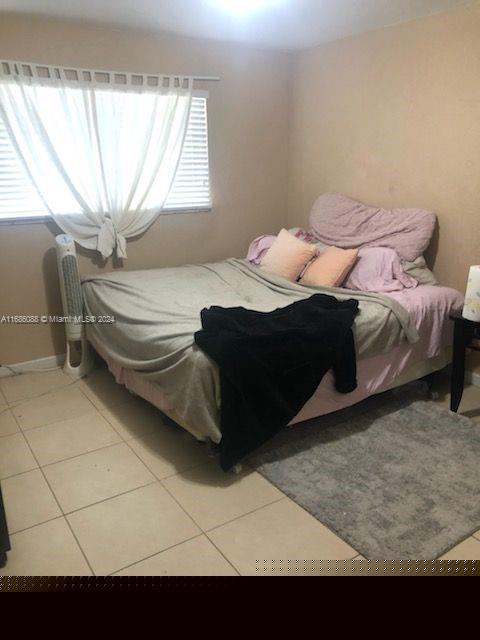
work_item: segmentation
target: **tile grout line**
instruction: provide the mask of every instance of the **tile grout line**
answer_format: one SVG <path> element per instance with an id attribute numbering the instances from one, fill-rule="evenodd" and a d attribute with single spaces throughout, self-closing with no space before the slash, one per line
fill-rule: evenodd
<path id="1" fill-rule="evenodd" d="M 130 564 L 122 567 L 107 575 L 112 575 L 117 572 L 160 554 L 168 550 L 176 547 L 190 540 L 204 536 L 217 548 L 215 544 L 209 539 L 205 532 L 196 522 L 193 518 L 178 502 L 162 484 L 160 479 L 156 477 L 153 481 L 126 491 L 85 506 L 68 512 L 62 512 L 69 525 L 68 516 L 91 507 L 135 491 L 142 488 L 156 484 L 158 484 L 165 489 L 178 505 L 193 522 L 196 525 L 200 532 L 193 536 L 172 545 L 164 549 L 159 550 L 148 556 L 141 558 Z M 236 568 L 232 566 L 230 561 L 225 557 L 223 553 L 219 550 L 221 554 L 227 562 L 236 572 Z M 95 573 L 92 568 L 93 575 L 101 575 Z M 35 525 L 27 528 L 32 528 L 37 525 Z M 151 474 L 151 470 L 146 467 Z M 144 466 L 147 465 L 141 461 Z"/>
<path id="2" fill-rule="evenodd" d="M 56 502 L 61 514 L 61 516 L 65 522 L 78 546 L 79 549 L 84 558 L 87 565 L 93 576 L 95 574 L 91 565 L 71 526 L 66 517 L 61 505 L 56 496 L 42 468 L 39 464 L 38 460 L 35 454 L 28 441 L 22 431 L 22 436 L 30 450 L 46 483 Z"/>
<path id="3" fill-rule="evenodd" d="M 113 572 L 107 575 L 111 576 L 117 573 L 142 562 L 150 559 L 154 557 L 179 546 L 185 543 L 198 538 L 200 538 L 205 535 L 202 531 L 201 533 L 195 535 L 180 542 L 174 544 L 166 548 L 149 555 L 141 559 L 117 569 Z"/>
<path id="4" fill-rule="evenodd" d="M 163 483 L 162 481 L 159 481 L 162 486 L 165 490 L 170 496 L 199 529 L 207 538 L 212 544 L 213 544 L 208 535 L 200 525 L 196 521 L 191 514 L 189 514 L 183 506 L 172 493 Z M 229 565 L 238 573 L 236 567 L 232 563 L 225 555 L 224 553 L 217 549 L 221 554 Z M 215 548 L 217 548 L 215 544 Z"/>
<path id="5" fill-rule="evenodd" d="M 266 507 L 271 505 L 282 501 L 286 499 L 291 500 L 288 496 L 284 495 L 282 497 L 277 499 L 264 505 L 245 513 L 222 524 L 207 530 L 204 530 L 204 533 L 208 539 L 232 566 L 239 576 L 243 576 L 239 569 L 233 563 L 233 561 L 230 561 L 216 544 L 213 540 L 209 534 L 221 528 L 226 525 L 236 521 L 246 516 L 256 512 Z"/>
<path id="6" fill-rule="evenodd" d="M 222 527 L 246 516 L 256 512 L 264 508 L 272 505 L 282 501 L 286 499 L 291 500 L 288 496 L 281 495 L 283 496 L 276 499 L 242 514 L 223 523 L 202 531 L 207 535 Z"/>
<path id="7" fill-rule="evenodd" d="M 81 380 L 74 380 L 58 387 L 54 387 L 37 395 L 31 396 L 15 399 L 11 401 L 7 401 L 6 403 L 10 408 L 14 408 L 25 402 L 43 397 L 52 393 L 58 392 L 64 389 L 77 385 Z M 27 373 L 32 373 L 31 371 Z M 25 375 L 24 373 L 20 375 Z"/>
<path id="8" fill-rule="evenodd" d="M 15 416 L 9 407 L 8 406 L 2 410 L 1 408 L 0 410 L 0 416 L 9 412 L 14 420 L 15 423 L 17 427 L 17 430 L 11 433 L 1 434 L 0 435 L 0 441 L 1 443 L 1 438 L 5 438 L 9 436 L 15 435 L 22 431 Z"/>
<path id="9" fill-rule="evenodd" d="M 111 424 L 107 419 L 93 404 L 89 398 L 85 395 L 81 389 L 79 390 L 92 405 L 97 413 L 102 417 L 118 438 L 120 438 L 120 442 L 116 442 L 101 446 L 94 449 L 60 459 L 55 461 L 40 465 L 35 455 L 34 457 L 39 467 L 48 466 L 69 460 L 79 457 L 88 453 L 90 453 L 126 442 L 119 432 Z M 30 449 L 31 449 L 29 442 L 24 433 L 28 432 L 62 422 L 63 420 L 52 422 L 29 429 L 23 430 L 19 423 L 19 422 L 12 410 L 12 414 L 18 425 L 20 430 Z M 76 417 L 80 417 L 95 412 L 91 410 Z M 20 474 L 12 474 L 12 476 L 6 476 L 9 477 Z M 14 433 L 9 435 L 15 435 Z"/>
<path id="10" fill-rule="evenodd" d="M 230 566 L 231 566 L 238 576 L 241 576 L 241 574 L 235 565 L 228 558 L 225 554 L 217 545 L 208 535 L 205 531 L 204 535 L 215 548 L 223 557 Z"/>
<path id="11" fill-rule="evenodd" d="M 43 469 L 49 467 L 81 457 L 102 450 L 115 447 L 123 444 L 127 445 L 127 442 L 123 441 L 104 446 L 91 451 L 87 451 L 80 454 L 50 463 L 41 466 L 27 440 L 27 443 L 38 465 L 37 468 L 25 471 L 8 477 L 8 478 L 13 477 L 27 473 L 37 469 L 41 470 L 44 477 L 62 513 L 65 517 L 72 514 L 92 506 L 131 492 L 136 490 L 159 482 L 159 480 L 141 459 L 140 461 L 147 471 L 153 476 L 153 480 L 138 486 L 102 499 L 71 511 L 65 511 L 59 502 L 55 493 L 43 472 Z M 32 525 L 30 528 L 37 525 Z M 132 451 L 131 447 L 128 448 Z"/>
<path id="12" fill-rule="evenodd" d="M 0 415 L 9 410 L 15 418 L 19 427 L 22 432 L 30 431 L 69 420 L 79 418 L 90 413 L 96 412 L 114 428 L 108 420 L 103 414 L 101 410 L 96 407 L 88 396 L 83 391 L 80 386 L 78 389 L 80 393 L 90 404 L 92 408 L 90 408 L 84 412 L 82 412 L 77 415 L 70 418 L 64 418 L 57 420 L 57 419 L 38 425 L 26 428 L 22 427 L 15 414 L 14 410 L 25 402 L 29 402 L 31 400 L 35 400 L 42 397 L 59 392 L 68 387 L 74 386 L 78 381 L 72 383 L 59 388 L 48 391 L 43 394 L 19 401 L 19 404 L 12 405 L 8 405 L 4 410 L 0 410 Z M 118 432 L 114 429 L 117 434 Z"/>
<path id="13" fill-rule="evenodd" d="M 15 415 L 11 412 L 14 419 L 16 423 L 20 430 L 20 431 L 9 435 L 20 435 L 30 451 L 35 462 L 37 466 L 31 469 L 28 469 L 21 472 L 4 477 L 1 477 L 0 480 L 3 481 L 9 478 L 24 474 L 32 471 L 36 469 L 40 469 L 40 466 L 36 457 L 33 451 L 23 433 L 21 429 L 17 419 Z M 7 437 L 9 436 L 4 436 Z"/>
<path id="14" fill-rule="evenodd" d="M 178 502 L 167 488 L 166 488 L 161 479 L 159 479 L 153 471 L 153 470 L 148 467 L 143 461 L 135 450 L 129 445 L 128 441 L 125 442 L 129 448 L 137 457 L 147 468 L 155 477 L 164 490 L 171 496 L 178 505 L 195 525 L 202 531 L 202 529 L 193 518 Z"/>
<path id="15" fill-rule="evenodd" d="M 77 513 L 86 509 L 93 506 L 100 504 L 143 488 L 157 484 L 161 486 L 166 490 L 161 483 L 161 482 L 156 476 L 154 480 L 145 484 L 114 495 L 84 506 L 74 510 L 66 512 L 59 505 L 62 510 L 62 516 L 66 519 L 68 524 L 71 525 L 68 521 L 68 516 Z M 205 535 L 207 538 L 206 533 L 184 509 L 179 505 L 186 514 L 194 523 L 198 528 L 200 532 L 191 537 L 174 544 L 164 549 L 157 551 L 150 555 L 139 559 L 132 563 L 115 570 L 113 573 L 117 573 L 117 572 L 141 562 L 152 557 L 160 554 L 168 550 L 178 546 L 188 541 Z M 219 550 L 221 554 L 230 565 L 232 565 L 220 550 Z M 34 527 L 38 525 L 33 525 L 24 529 L 26 530 Z M 93 570 L 92 568 L 93 575 L 97 575 Z M 149 472 L 152 473 L 151 470 L 146 467 Z M 53 489 L 49 486 L 53 494 Z M 212 542 L 213 546 L 217 546 Z M 236 571 L 235 567 L 231 567 L 235 570 Z M 107 575 L 113 575 L 112 573 Z M 178 505 L 178 501 L 174 500 L 176 501 Z M 53 518 L 49 520 L 56 519 Z M 59 516 L 55 517 L 58 518 Z"/>
<path id="16" fill-rule="evenodd" d="M 56 420 L 32 427 L 23 429 L 17 419 L 18 425 L 21 431 L 29 431 L 61 422 L 68 420 L 75 419 L 94 412 L 98 413 L 115 431 L 123 440 L 121 435 L 102 412 L 102 410 L 97 407 L 90 398 L 79 385 L 77 388 L 82 396 L 89 402 L 92 408 L 71 418 Z M 41 397 L 57 392 L 61 391 L 67 387 L 73 386 L 81 381 L 78 380 L 69 385 L 55 389 L 38 396 L 26 399 L 25 402 L 31 400 L 35 400 Z M 119 405 L 112 405 L 109 407 L 101 407 L 105 410 L 130 402 L 130 398 L 129 400 L 119 403 Z M 16 419 L 13 409 L 22 405 L 19 404 L 8 407 Z"/>
<path id="17" fill-rule="evenodd" d="M 117 442 L 106 445 L 93 450 L 89 450 L 79 454 L 51 462 L 43 464 L 41 468 L 45 468 L 49 467 L 76 459 L 81 457 L 85 455 L 92 454 L 102 450 L 115 447 L 126 443 L 124 441 L 120 442 Z"/>
<path id="18" fill-rule="evenodd" d="M 74 514 L 89 508 L 128 494 L 140 489 L 153 485 L 159 482 L 156 478 L 155 479 L 146 483 L 127 490 L 88 504 L 78 508 L 68 511 L 62 511 L 66 517 Z"/>
<path id="19" fill-rule="evenodd" d="M 75 420 L 94 413 L 96 412 L 90 409 L 89 410 L 72 417 L 68 418 L 64 418 L 59 420 L 55 420 L 43 424 L 28 428 L 23 428 L 19 425 L 20 430 L 23 432 L 30 432 L 35 431 L 42 428 L 58 424 L 62 422 L 66 422 L 71 420 Z M 102 414 L 98 410 L 96 413 Z"/>
<path id="20" fill-rule="evenodd" d="M 51 522 L 55 520 L 62 519 L 65 517 L 63 513 L 60 513 L 60 514 L 42 521 L 38 522 L 33 525 L 26 527 L 13 531 L 9 531 L 9 536 L 13 536 L 17 534 L 22 533 L 29 530 L 41 525 Z"/>
<path id="21" fill-rule="evenodd" d="M 108 444 L 102 446 L 95 449 L 89 450 L 82 453 L 71 456 L 67 456 L 67 457 L 40 465 L 38 466 L 42 468 L 53 465 L 62 462 L 68 461 L 89 453 L 93 453 L 122 443 L 123 442 L 115 442 Z M 27 441 L 28 444 L 28 440 L 25 438 Z M 22 435 L 24 435 L 23 433 L 22 431 Z M 19 474 L 14 474 L 17 475 Z"/>
<path id="22" fill-rule="evenodd" d="M 0 415 L 4 415 L 3 414 L 8 412 L 9 411 L 13 413 L 9 405 L 6 405 L 0 408 Z"/>
<path id="23" fill-rule="evenodd" d="M 82 393 L 89 401 L 95 409 L 100 410 L 94 403 L 92 399 L 82 389 L 82 383 L 85 377 L 81 378 L 71 379 L 67 374 L 63 374 L 66 378 L 70 380 L 68 383 L 57 386 L 36 395 L 23 397 L 8 401 L 6 397 L 2 392 L 0 383 L 0 400 L 3 395 L 5 402 L 0 404 L 6 404 L 9 408 L 13 408 L 25 402 L 37 399 L 50 394 L 62 391 L 64 389 L 77 385 Z M 12 377 L 16 377 L 34 373 L 39 373 L 42 371 L 29 371 Z M 129 402 L 132 398 L 137 397 L 132 394 L 130 398 L 119 403 Z M 61 371 L 62 367 L 53 369 L 57 371 Z M 96 368 L 92 371 L 101 371 L 101 368 Z M 110 408 L 105 405 L 102 405 L 102 408 Z M 115 383 L 119 386 L 124 386 L 117 383 Z"/>
<path id="24" fill-rule="evenodd" d="M 32 528 L 63 516 L 66 518 L 71 515 L 79 512 L 91 507 L 135 491 L 160 482 L 157 478 L 149 482 L 102 499 L 70 511 L 65 511 L 58 501 L 54 491 L 46 478 L 45 479 L 50 490 L 53 494 L 56 501 L 61 511 L 61 514 L 17 531 L 13 532 L 12 535 Z M 34 469 L 17 474 L 9 477 L 16 477 L 23 474 L 30 473 L 37 470 L 42 471 L 42 466 Z"/>
<path id="25" fill-rule="evenodd" d="M 43 465 L 38 464 L 36 456 L 34 456 L 36 462 L 38 466 L 16 473 L 4 477 L 0 477 L 0 480 L 6 480 L 23 474 L 36 469 L 39 468 L 49 467 L 60 463 L 69 461 L 87 454 L 93 453 L 112 447 L 117 446 L 121 444 L 127 444 L 127 442 L 122 440 L 121 442 L 116 442 L 106 445 L 104 445 L 95 449 L 86 451 L 82 453 L 71 456 L 43 464 Z M 31 448 L 26 438 L 24 434 L 21 430 L 9 435 L 12 436 L 21 434 L 31 450 Z M 8 436 L 0 436 L 0 437 L 10 437 Z"/>
<path id="26" fill-rule="evenodd" d="M 40 469 L 40 466 L 37 464 L 38 465 L 29 469 L 3 477 L 0 477 L 0 482 L 3 482 L 12 478 L 14 478 L 27 473 Z M 20 435 L 16 433 L 11 435 Z"/>

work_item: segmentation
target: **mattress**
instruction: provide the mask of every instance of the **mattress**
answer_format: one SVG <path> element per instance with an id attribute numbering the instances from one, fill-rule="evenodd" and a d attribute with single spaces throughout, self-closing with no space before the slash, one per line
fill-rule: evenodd
<path id="1" fill-rule="evenodd" d="M 193 345 L 193 332 L 199 328 L 199 312 L 202 307 L 214 304 L 271 310 L 312 294 L 317 290 L 268 275 L 242 261 L 231 260 L 223 263 L 104 275 L 84 279 L 84 292 L 87 311 L 90 315 L 114 315 L 122 321 L 114 327 L 106 325 L 88 325 L 88 338 L 107 363 L 117 381 L 156 406 L 199 439 L 211 439 L 217 443 L 221 438 L 218 422 L 219 391 L 216 367 Z M 361 311 L 355 323 L 358 360 L 358 389 L 345 396 L 334 391 L 332 376 L 327 375 L 314 395 L 295 418 L 292 424 L 345 407 L 392 386 L 409 375 L 417 377 L 444 366 L 448 361 L 448 348 L 452 340 L 452 330 L 448 315 L 463 305 L 462 294 L 444 287 L 420 286 L 412 290 L 379 295 L 335 289 L 324 290 L 341 298 L 358 297 Z"/>

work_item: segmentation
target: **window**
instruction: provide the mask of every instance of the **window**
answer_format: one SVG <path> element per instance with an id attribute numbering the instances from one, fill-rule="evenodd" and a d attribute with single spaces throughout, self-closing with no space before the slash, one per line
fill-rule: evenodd
<path id="1" fill-rule="evenodd" d="M 165 204 L 165 209 L 176 210 L 209 209 L 211 205 L 208 146 L 207 107 L 207 99 L 203 97 L 192 97 L 190 116 L 185 141 L 176 175 Z"/>
<path id="2" fill-rule="evenodd" d="M 177 171 L 164 207 L 166 211 L 208 210 L 211 206 L 208 146 L 207 101 L 205 97 L 193 96 L 185 141 Z M 24 166 L 20 160 L 0 115 L 0 219 L 31 219 L 48 216 L 48 212 L 34 187 Z"/>
<path id="3" fill-rule="evenodd" d="M 23 164 L 19 158 L 0 115 L 0 219 L 25 218 L 44 216 L 49 214 L 32 184 Z"/>

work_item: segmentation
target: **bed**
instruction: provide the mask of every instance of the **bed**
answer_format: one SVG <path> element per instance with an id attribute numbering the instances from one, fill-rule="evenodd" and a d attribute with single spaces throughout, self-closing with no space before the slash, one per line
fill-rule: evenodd
<path id="1" fill-rule="evenodd" d="M 202 328 L 200 312 L 212 306 L 226 308 L 239 307 L 268 313 L 321 293 L 343 300 L 356 299 L 359 311 L 352 326 L 357 364 L 357 388 L 349 393 L 337 393 L 332 373 L 327 373 L 312 396 L 295 406 L 284 426 L 302 403 L 302 408 L 288 424 L 293 425 L 355 404 L 369 396 L 426 376 L 445 367 L 450 361 L 453 328 L 449 316 L 462 310 L 463 297 L 458 291 L 438 285 L 426 266 L 422 256 L 432 237 L 436 222 L 435 214 L 421 209 L 383 209 L 366 205 L 334 192 L 320 195 L 312 207 L 309 231 L 300 230 L 300 240 L 316 244 L 315 256 L 332 246 L 358 251 L 358 259 L 344 284 L 347 288 L 307 286 L 299 278 L 290 280 L 261 267 L 261 257 L 277 236 L 263 236 L 252 242 L 246 260 L 232 259 L 217 263 L 86 276 L 82 279 L 86 313 L 95 316 L 115 316 L 114 324 L 87 324 L 87 339 L 107 363 L 117 382 L 148 401 L 199 440 L 227 443 L 227 429 L 223 442 L 220 422 L 221 376 L 217 365 L 195 343 L 194 334 Z M 251 399 L 240 390 L 239 402 L 252 407 Z"/>
<path id="2" fill-rule="evenodd" d="M 358 300 L 360 311 L 353 327 L 357 354 L 358 388 L 350 394 L 341 394 L 335 391 L 332 376 L 328 373 L 314 394 L 292 421 L 291 425 L 352 405 L 371 395 L 427 375 L 446 366 L 450 360 L 452 328 L 448 315 L 462 308 L 463 298 L 459 292 L 446 287 L 424 285 L 387 294 L 379 294 L 328 288 L 324 290 L 287 281 L 243 260 L 233 259 L 219 263 L 107 274 L 83 277 L 83 287 L 86 310 L 89 315 L 113 315 L 117 321 L 113 324 L 87 324 L 87 338 L 106 363 L 118 382 L 154 405 L 199 440 L 220 441 L 219 407 L 220 399 L 218 367 L 194 344 L 193 334 L 200 329 L 200 310 L 211 305 L 236 306 L 269 311 L 320 291 L 344 299 L 352 297 Z"/>

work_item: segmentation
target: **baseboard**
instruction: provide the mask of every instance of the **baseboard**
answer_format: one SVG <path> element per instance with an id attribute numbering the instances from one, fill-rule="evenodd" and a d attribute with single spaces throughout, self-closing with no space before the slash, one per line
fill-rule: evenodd
<path id="1" fill-rule="evenodd" d="M 5 366 L 0 366 L 0 378 L 23 373 L 48 369 L 50 369 L 62 366 L 65 360 L 65 354 L 59 354 L 51 356 L 37 359 L 13 364 Z"/>

